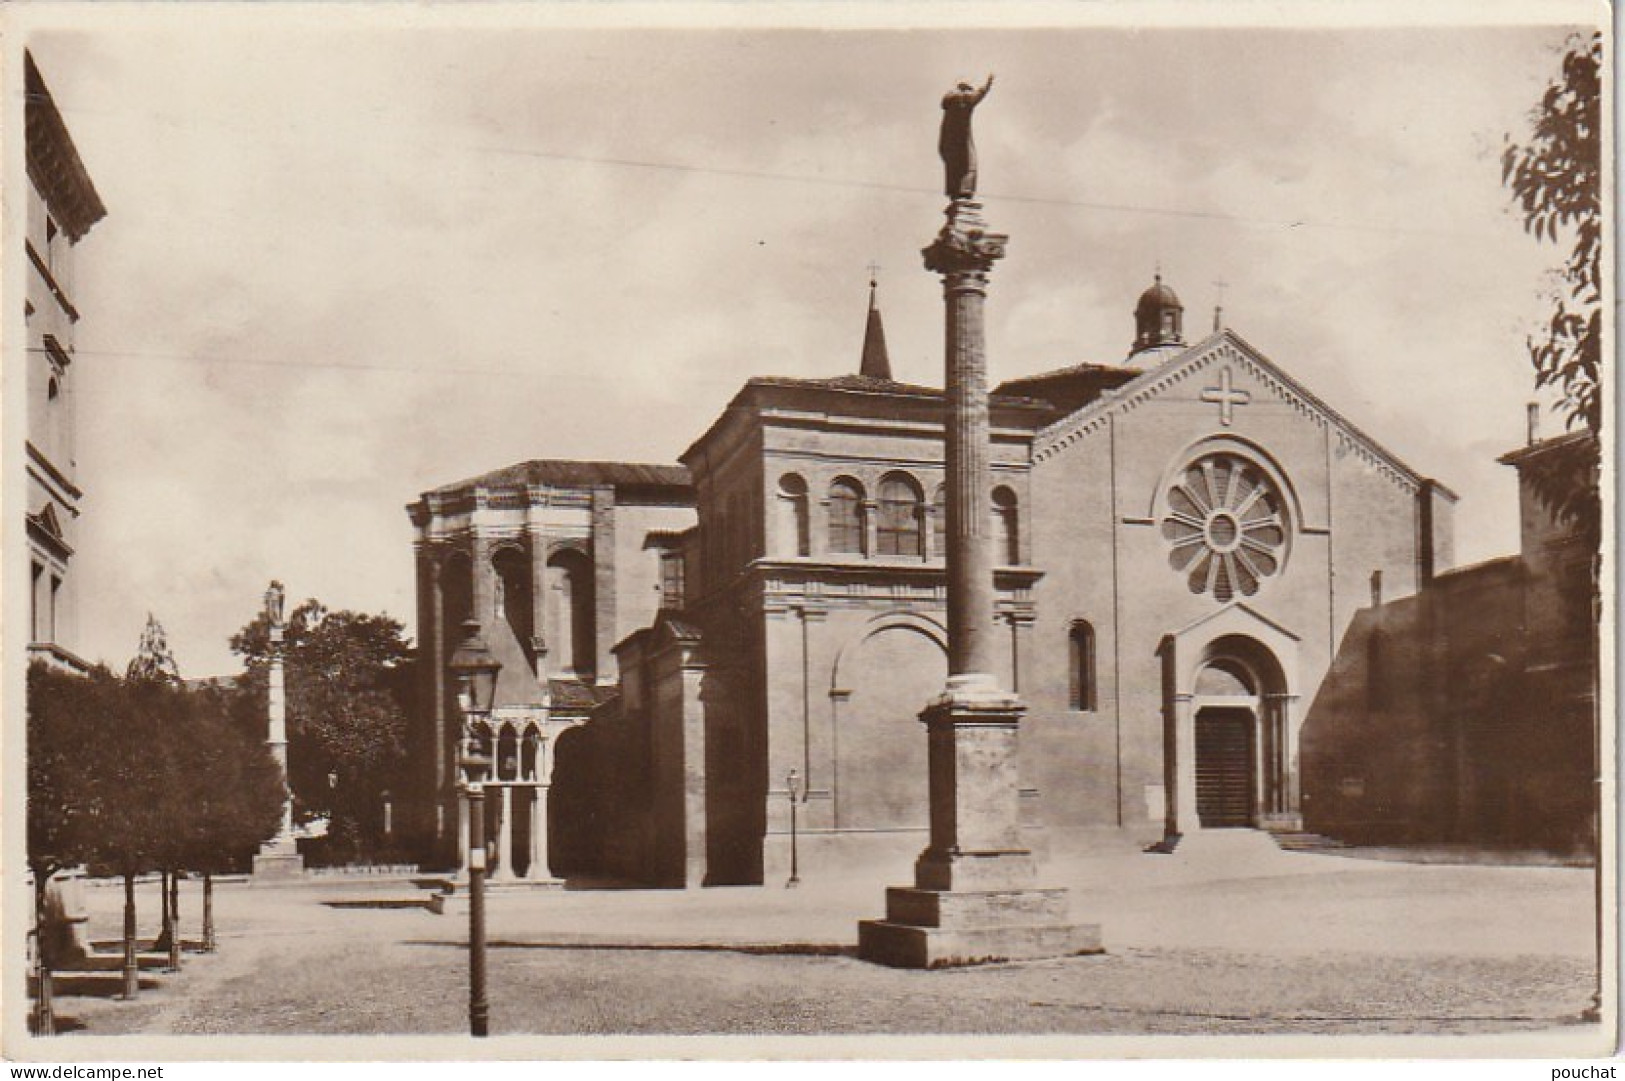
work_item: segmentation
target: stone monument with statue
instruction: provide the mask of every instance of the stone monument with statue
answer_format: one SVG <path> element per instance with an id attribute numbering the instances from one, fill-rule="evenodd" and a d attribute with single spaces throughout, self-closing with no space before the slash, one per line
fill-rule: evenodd
<path id="1" fill-rule="evenodd" d="M 291 795 L 288 785 L 285 682 L 284 677 L 285 620 L 285 591 L 280 581 L 273 581 L 265 594 L 265 613 L 270 639 L 268 678 L 268 746 L 277 762 L 283 779 L 284 795 L 281 824 L 275 837 L 263 844 L 253 860 L 253 873 L 256 880 L 294 877 L 303 874 L 303 860 L 297 849 L 293 831 Z"/>
<path id="2" fill-rule="evenodd" d="M 991 524 L 986 508 L 990 489 L 988 396 L 983 311 L 991 268 L 1004 254 L 1007 236 L 989 232 L 975 196 L 977 165 L 971 129 L 972 113 L 993 86 L 992 75 L 979 90 L 964 82 L 944 97 L 939 149 L 945 166 L 946 223 L 924 254 L 926 269 L 943 276 L 946 311 L 946 476 L 949 673 L 946 688 L 920 715 L 928 732 L 929 844 L 915 862 L 914 886 L 887 889 L 886 918 L 859 923 L 859 955 L 865 959 L 898 967 L 929 968 L 1002 960 L 1060 956 L 1100 951 L 1099 927 L 1070 923 L 1066 890 L 1039 887 L 1035 856 L 1021 844 L 1017 737 L 1024 706 L 1017 695 L 999 687 L 994 671 L 994 587 Z"/>

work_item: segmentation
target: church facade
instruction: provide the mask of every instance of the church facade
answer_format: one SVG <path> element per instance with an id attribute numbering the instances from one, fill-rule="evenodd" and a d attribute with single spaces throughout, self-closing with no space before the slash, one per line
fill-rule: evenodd
<path id="1" fill-rule="evenodd" d="M 784 855 L 793 792 L 799 828 L 825 848 L 926 829 L 926 744 L 918 713 L 942 689 L 946 670 L 942 391 L 892 380 L 874 290 L 859 373 L 822 379 L 752 378 L 684 453 L 679 467 L 536 462 L 428 494 L 411 509 L 419 531 L 419 624 L 432 717 L 425 726 L 440 841 L 453 837 L 455 709 L 443 680 L 456 622 L 471 611 L 504 665 L 497 713 L 514 719 L 515 776 L 531 778 L 495 860 L 526 873 L 674 886 L 760 882 Z M 1228 328 L 1188 344 L 1179 297 L 1159 280 L 1139 298 L 1133 344 L 1121 363 L 1076 365 L 998 385 L 990 402 L 996 606 L 1001 682 L 1022 695 L 1021 772 L 1024 822 L 1038 832 L 1110 828 L 1149 842 L 1218 826 L 1296 831 L 1320 794 L 1307 784 L 1302 734 L 1307 712 L 1374 580 L 1397 596 L 1417 592 L 1450 563 L 1452 492 L 1387 451 Z M 563 618 L 538 600 L 556 556 L 568 550 L 596 591 L 592 669 L 558 664 Z M 557 481 L 578 469 L 573 495 Z"/>

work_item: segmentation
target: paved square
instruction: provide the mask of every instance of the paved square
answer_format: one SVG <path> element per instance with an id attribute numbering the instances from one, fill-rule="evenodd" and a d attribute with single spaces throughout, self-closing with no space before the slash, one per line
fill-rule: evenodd
<path id="1" fill-rule="evenodd" d="M 894 858 L 839 870 L 810 863 L 800 887 L 665 891 L 528 891 L 495 893 L 489 905 L 491 1014 L 493 1034 L 1234 1033 L 1481 1033 L 1555 1029 L 1574 1033 L 1578 1047 L 1596 1030 L 1575 1024 L 1593 989 L 1592 875 L 1589 869 L 1425 864 L 1274 850 L 1261 835 L 1237 833 L 1167 856 L 1142 854 L 1115 840 L 1051 858 L 1046 877 L 1073 890 L 1074 916 L 1103 924 L 1108 952 L 1100 956 L 933 972 L 902 972 L 865 964 L 852 955 L 857 919 L 871 916 L 882 886 L 907 868 Z M 69 997 L 60 1006 L 86 1033 L 263 1034 L 461 1034 L 466 1027 L 466 916 L 454 901 L 444 916 L 422 910 L 333 907 L 323 902 L 411 897 L 409 882 L 317 880 L 277 889 L 230 882 L 217 887 L 218 954 L 187 957 L 184 969 L 132 1003 Z M 97 936 L 116 933 L 120 889 L 88 888 Z M 142 888 L 143 934 L 157 912 L 154 886 Z M 189 929 L 198 918 L 195 886 L 183 893 L 183 919 Z"/>

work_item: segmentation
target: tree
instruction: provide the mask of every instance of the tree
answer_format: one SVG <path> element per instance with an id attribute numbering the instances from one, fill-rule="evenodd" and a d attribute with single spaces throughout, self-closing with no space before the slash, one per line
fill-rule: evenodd
<path id="1" fill-rule="evenodd" d="M 136 876 L 158 868 L 172 845 L 176 811 L 183 799 L 184 781 L 163 749 L 167 716 L 173 714 L 173 701 L 182 692 L 165 681 L 113 682 L 84 749 L 86 799 L 84 845 L 87 857 L 124 878 L 125 896 L 123 937 L 125 997 L 133 997 L 139 992 L 134 887 Z"/>
<path id="2" fill-rule="evenodd" d="M 1538 498 L 1562 521 L 1573 522 L 1594 546 L 1600 539 L 1601 511 L 1597 469 L 1602 423 L 1602 284 L 1601 145 L 1603 122 L 1601 103 L 1602 35 L 1596 31 L 1587 43 L 1574 42 L 1563 58 L 1561 77 L 1550 83 L 1533 114 L 1529 142 L 1519 145 L 1508 136 L 1502 158 L 1502 175 L 1523 213 L 1525 230 L 1539 240 L 1573 245 L 1559 273 L 1561 283 L 1552 295 L 1552 315 L 1543 329 L 1526 342 L 1538 388 L 1556 388 L 1568 429 L 1583 425 L 1593 437 L 1557 448 L 1526 475 Z"/>
<path id="3" fill-rule="evenodd" d="M 327 816 L 336 849 L 368 844 L 380 834 L 383 792 L 403 789 L 410 681 L 403 678 L 411 652 L 400 622 L 388 616 L 327 609 L 313 598 L 300 605 L 288 616 L 284 649 L 289 741 L 288 781 L 301 816 Z M 232 649 L 245 658 L 247 671 L 240 685 L 253 706 L 237 711 L 240 717 L 258 716 L 258 730 L 263 734 L 270 646 L 268 621 L 262 612 L 232 639 Z"/>
<path id="4" fill-rule="evenodd" d="M 193 796 L 193 809 L 185 840 L 185 866 L 203 874 L 203 950 L 214 950 L 213 876 L 247 859 L 256 847 L 275 835 L 280 826 L 284 788 L 280 770 L 262 738 L 234 721 L 229 697 L 216 687 L 193 691 L 192 745 L 188 766 L 196 781 Z"/>
<path id="5" fill-rule="evenodd" d="M 149 611 L 136 654 L 127 667 L 126 678 L 130 680 L 154 680 L 176 684 L 180 684 L 180 676 L 177 664 L 167 643 L 167 638 L 162 626 Z"/>
<path id="6" fill-rule="evenodd" d="M 51 971 L 69 959 L 73 943 L 71 927 L 51 910 L 50 883 L 56 873 L 84 862 L 88 849 L 91 797 L 86 768 L 100 718 L 107 713 L 117 681 L 105 668 L 98 668 L 85 677 L 66 674 L 37 661 L 30 666 L 27 677 L 26 766 L 26 813 L 27 861 L 33 879 L 37 973 L 36 1031 L 42 1035 L 52 1034 Z"/>
<path id="7" fill-rule="evenodd" d="M 174 687 L 181 686 L 180 674 L 162 626 L 150 611 L 136 653 L 126 668 L 126 681 L 132 688 L 142 684 L 156 684 Z M 162 928 L 156 947 L 168 949 L 170 970 L 178 969 L 180 964 L 180 943 L 177 925 L 179 861 L 184 851 L 179 830 L 170 835 L 160 855 Z M 151 748 L 151 753 L 164 755 L 178 774 L 187 775 L 184 765 L 187 725 L 179 715 L 166 718 L 159 731 L 162 738 Z M 175 698 L 172 703 L 179 711 L 186 703 L 186 698 Z M 184 807 L 175 807 L 176 812 L 184 815 Z"/>

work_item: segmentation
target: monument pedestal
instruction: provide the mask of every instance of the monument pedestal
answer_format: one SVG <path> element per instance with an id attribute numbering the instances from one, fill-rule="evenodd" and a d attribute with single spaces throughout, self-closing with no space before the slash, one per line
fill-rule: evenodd
<path id="1" fill-rule="evenodd" d="M 952 676 L 947 692 L 920 715 L 928 728 L 932 842 L 915 863 L 915 886 L 888 888 L 886 919 L 859 922 L 859 957 L 895 967 L 930 968 L 1101 952 L 1100 927 L 1070 923 L 1066 890 L 1039 887 L 1036 860 L 1020 843 L 1015 741 L 1023 706 L 1017 698 L 997 690 L 989 677 Z"/>
<path id="2" fill-rule="evenodd" d="M 303 858 L 290 838 L 285 841 L 280 838 L 265 844 L 253 858 L 253 878 L 257 881 L 268 881 L 292 879 L 302 877 L 304 873 Z"/>

